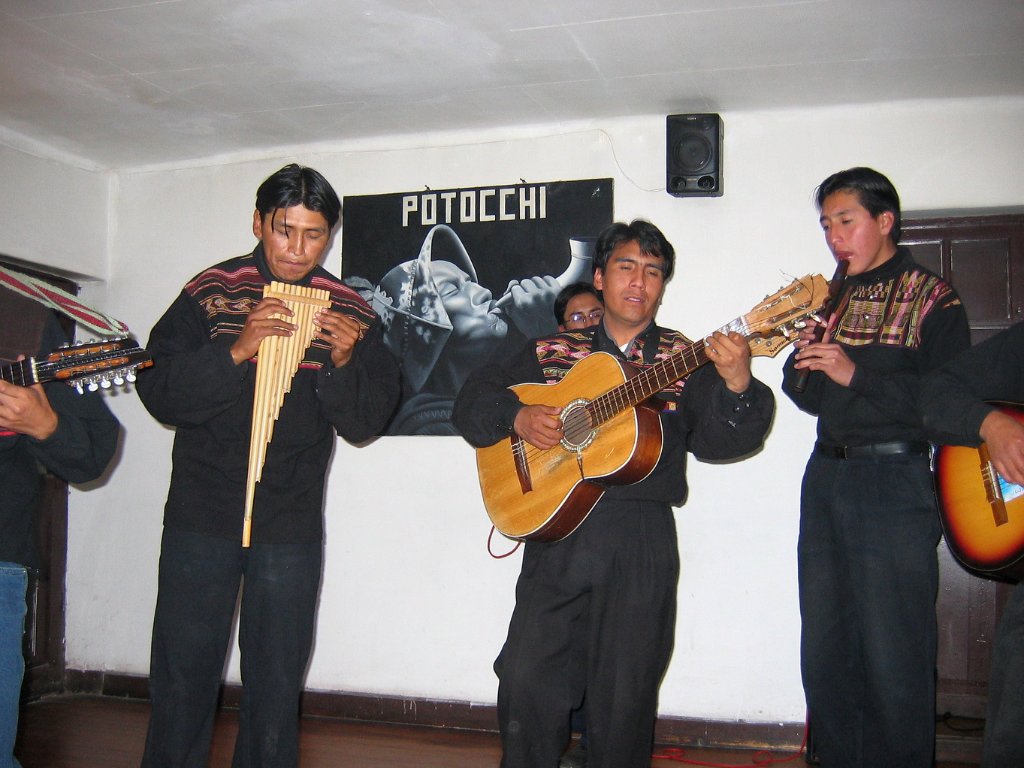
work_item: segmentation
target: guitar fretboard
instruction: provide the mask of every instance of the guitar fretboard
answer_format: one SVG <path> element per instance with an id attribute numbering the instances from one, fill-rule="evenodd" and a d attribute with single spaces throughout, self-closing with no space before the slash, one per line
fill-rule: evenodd
<path id="1" fill-rule="evenodd" d="M 152 365 L 151 356 L 132 339 L 111 339 L 60 348 L 44 358 L 31 358 L 6 364 L 0 364 L 0 379 L 21 386 L 28 386 L 58 381 L 74 386 L 81 391 L 86 387 L 94 391 L 97 387 L 109 388 L 112 384 L 119 384 L 134 380 L 135 371 Z"/>
<path id="2" fill-rule="evenodd" d="M 36 364 L 34 359 L 30 358 L 25 360 L 7 364 L 0 365 L 0 379 L 21 386 L 29 386 L 39 382 L 36 373 Z"/>
<path id="3" fill-rule="evenodd" d="M 707 362 L 707 343 L 702 339 L 690 344 L 667 358 L 652 365 L 594 400 L 586 406 L 593 427 L 603 423 L 626 409 L 637 405 L 676 381 L 686 376 Z M 742 318 L 737 318 L 717 330 L 726 333 L 734 331 L 747 337 L 750 333 Z"/>

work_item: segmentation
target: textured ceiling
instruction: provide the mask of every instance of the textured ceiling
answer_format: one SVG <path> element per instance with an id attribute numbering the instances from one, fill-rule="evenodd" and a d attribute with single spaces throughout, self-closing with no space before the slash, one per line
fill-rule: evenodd
<path id="1" fill-rule="evenodd" d="M 1005 0 L 431 0 L 0 0 L 0 142 L 99 169 L 184 162 L 195 158 L 365 137 L 639 115 L 771 109 L 911 99 L 1024 95 L 1024 0 Z"/>

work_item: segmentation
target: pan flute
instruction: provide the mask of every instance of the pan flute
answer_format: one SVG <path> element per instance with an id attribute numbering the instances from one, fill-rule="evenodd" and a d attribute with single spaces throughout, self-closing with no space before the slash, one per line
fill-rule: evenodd
<path id="1" fill-rule="evenodd" d="M 288 317 L 280 313 L 274 316 L 286 319 L 298 327 L 290 336 L 268 336 L 261 341 L 257 355 L 255 391 L 253 406 L 248 470 L 242 540 L 242 547 L 250 546 L 254 495 L 256 483 L 260 480 L 267 450 L 285 395 L 290 391 L 291 383 L 305 353 L 315 337 L 316 331 L 314 320 L 318 310 L 331 307 L 330 291 L 275 282 L 264 288 L 264 297 L 280 298 L 294 314 Z"/>

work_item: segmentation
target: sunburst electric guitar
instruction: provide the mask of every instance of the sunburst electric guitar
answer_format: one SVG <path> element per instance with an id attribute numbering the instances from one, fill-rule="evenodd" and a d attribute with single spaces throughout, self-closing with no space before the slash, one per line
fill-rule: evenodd
<path id="1" fill-rule="evenodd" d="M 997 473 L 991 462 L 986 446 L 982 444 L 979 448 L 959 446 L 941 446 L 937 449 L 935 481 L 942 524 L 948 548 L 965 568 L 980 575 L 1015 582 L 1024 578 L 1024 487 L 1008 482 Z M 1024 406 L 1007 403 L 994 403 L 1003 412 L 1024 424 Z"/>
<path id="2" fill-rule="evenodd" d="M 540 450 L 515 435 L 476 451 L 478 475 L 486 511 L 496 529 L 511 539 L 553 541 L 566 537 L 580 525 L 609 486 L 635 483 L 651 473 L 660 458 L 663 438 L 658 412 L 645 403 L 651 396 L 708 362 L 705 343 L 702 339 L 641 371 L 606 353 L 594 353 L 581 360 L 556 384 L 520 384 L 511 388 L 523 403 L 560 406 L 564 437 L 560 444 L 548 450 Z M 725 332 L 736 331 L 746 337 L 753 355 L 773 356 L 793 339 L 799 322 L 818 311 L 827 300 L 829 284 L 820 274 L 804 276 L 772 295 L 745 314 L 719 329 Z"/>

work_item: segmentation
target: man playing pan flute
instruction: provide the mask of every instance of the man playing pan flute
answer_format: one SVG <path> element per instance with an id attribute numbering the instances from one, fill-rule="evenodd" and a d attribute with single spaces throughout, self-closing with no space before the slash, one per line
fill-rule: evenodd
<path id="1" fill-rule="evenodd" d="M 815 200 L 826 245 L 836 262 L 847 262 L 845 284 L 825 322 L 829 335 L 820 337 L 821 323 L 811 322 L 801 332 L 783 369 L 782 391 L 803 411 L 817 417 L 817 439 L 807 460 L 801 486 L 798 554 L 798 585 L 801 620 L 801 672 L 816 750 L 822 765 L 855 768 L 931 768 L 934 762 L 937 646 L 936 595 L 940 584 L 936 548 L 940 533 L 928 444 L 918 402 L 921 378 L 970 345 L 967 315 L 958 294 L 948 282 L 915 262 L 911 251 L 900 244 L 902 215 L 899 194 L 890 179 L 875 169 L 859 166 L 832 173 L 815 189 Z"/>
<path id="2" fill-rule="evenodd" d="M 507 640 L 494 666 L 499 679 L 498 710 L 503 746 L 502 768 L 556 766 L 569 738 L 569 712 L 583 700 L 588 730 L 588 768 L 649 768 L 658 689 L 674 643 L 679 560 L 672 506 L 682 505 L 687 494 L 686 453 L 713 460 L 737 458 L 760 448 L 775 409 L 772 391 L 751 376 L 750 351 L 742 334 L 715 332 L 706 351 L 711 363 L 654 395 L 664 436 L 663 449 L 651 473 L 636 483 L 610 487 L 578 528 L 558 541 L 527 541 Z M 645 221 L 612 224 L 597 240 L 592 283 L 602 292 L 606 310 L 598 326 L 535 339 L 505 365 L 484 367 L 472 374 L 458 396 L 452 418 L 466 439 L 477 448 L 491 446 L 516 433 L 534 449 L 551 450 L 565 437 L 559 404 L 524 404 L 509 386 L 526 382 L 556 384 L 591 353 L 602 352 L 644 370 L 690 343 L 681 333 L 657 326 L 653 320 L 673 268 L 674 249 L 657 228 Z"/>
<path id="3" fill-rule="evenodd" d="M 322 562 L 324 477 L 336 434 L 357 443 L 380 433 L 398 402 L 400 384 L 397 363 L 384 346 L 376 315 L 362 299 L 319 265 L 340 214 L 340 202 L 328 182 L 317 171 L 292 164 L 271 175 L 258 189 L 252 231 L 259 242 L 252 253 L 217 264 L 192 278 L 153 329 L 148 346 L 155 364 L 137 384 L 143 403 L 156 419 L 175 428 L 172 475 L 165 510 L 150 671 L 151 717 L 142 766 L 205 766 L 236 602 L 243 578 L 238 634 L 243 692 L 233 766 L 296 766 L 299 699 L 312 642 Z M 256 389 L 257 353 L 264 338 L 304 334 L 302 357 L 276 419 L 253 503 L 251 546 L 242 547 L 247 468 Z M 296 316 L 281 299 L 262 293 L 272 281 L 330 292 L 330 308 L 317 311 L 308 330 L 288 321 Z"/>

